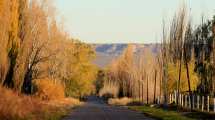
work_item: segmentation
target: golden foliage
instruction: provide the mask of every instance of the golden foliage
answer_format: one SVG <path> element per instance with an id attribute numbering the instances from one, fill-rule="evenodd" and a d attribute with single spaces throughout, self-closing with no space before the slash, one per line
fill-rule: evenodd
<path id="1" fill-rule="evenodd" d="M 6 0 L 1 0 L 0 3 L 0 24 L 1 22 L 0 27 L 0 46 L 1 44 L 0 51 L 1 51 L 0 58 L 0 83 L 1 85 L 4 81 L 8 70 L 9 63 L 8 58 L 8 47 L 7 49 L 8 43 L 8 33 L 9 27 L 8 29 L 9 23 L 9 15 L 6 13 L 9 13 L 9 2 Z"/>
<path id="2" fill-rule="evenodd" d="M 168 66 L 168 91 L 171 92 L 172 92 L 177 89 L 177 82 L 178 78 L 179 68 L 178 64 L 169 63 Z M 195 65 L 194 61 L 190 61 L 189 64 L 189 70 L 190 78 L 191 90 L 194 91 L 196 90 L 199 83 L 199 81 L 198 74 L 194 71 Z M 180 90 L 183 92 L 185 92 L 189 90 L 188 86 L 187 77 L 186 69 L 184 64 L 183 64 L 181 69 L 181 73 Z"/>
<path id="3" fill-rule="evenodd" d="M 161 94 L 160 89 L 159 89 L 161 85 L 161 76 L 156 74 L 159 73 L 161 69 L 159 63 L 155 60 L 157 59 L 153 54 L 151 50 L 147 48 L 144 48 L 144 52 L 141 55 L 137 56 L 134 52 L 134 45 L 128 45 L 128 47 L 118 59 L 114 60 L 112 64 L 109 67 L 107 77 L 108 75 L 108 80 L 105 81 L 108 83 L 104 83 L 104 87 L 102 88 L 100 92 L 104 94 L 106 91 L 106 93 L 114 91 L 116 91 L 115 89 L 117 89 L 117 93 L 115 94 L 119 94 L 116 96 L 123 97 L 143 98 L 145 102 L 148 98 L 149 103 L 153 101 L 153 95 L 156 94 L 156 95 Z M 118 86 L 115 88 L 114 86 L 116 82 Z M 155 82 L 155 75 L 157 75 L 156 78 L 156 85 Z"/>
<path id="4" fill-rule="evenodd" d="M 49 63 L 49 68 L 47 69 L 51 70 L 51 74 L 49 74 L 50 77 L 55 78 L 61 81 L 65 86 L 65 88 L 66 96 L 79 97 L 86 95 L 88 95 L 93 92 L 95 91 L 94 82 L 96 78 L 97 70 L 96 66 L 92 64 L 92 61 L 95 55 L 95 54 L 91 46 L 72 39 L 66 39 L 65 41 L 61 42 L 62 47 L 60 48 L 59 52 L 55 57 L 55 58 L 50 60 Z"/>
<path id="5" fill-rule="evenodd" d="M 54 14 L 51 13 L 51 9 L 50 2 L 38 0 L 0 0 L 0 46 L 0 52 L 1 50 L 0 59 L 0 119 L 4 118 L 4 120 L 23 119 L 28 119 L 37 120 L 44 119 L 45 115 L 49 110 L 51 113 L 53 108 L 56 112 L 56 105 L 67 104 L 67 106 L 73 104 L 79 104 L 79 101 L 74 99 L 65 99 L 65 93 L 76 93 L 77 97 L 92 93 L 94 89 L 93 83 L 96 75 L 97 69 L 91 62 L 95 55 L 91 46 L 72 39 L 61 29 L 56 22 Z M 33 89 L 36 85 L 37 90 L 37 94 L 32 97 L 21 95 L 21 92 L 31 94 Z M 14 89 L 14 91 L 11 91 L 5 88 L 2 88 L 3 85 Z M 66 84 L 71 81 L 77 84 Z M 52 100 L 52 102 L 48 101 L 45 102 L 41 100 Z M 50 79 L 40 79 L 42 78 L 52 78 Z M 32 81 L 36 83 L 32 86 Z"/>
<path id="6" fill-rule="evenodd" d="M 37 88 L 36 95 L 37 96 L 41 99 L 44 100 L 54 100 L 63 99 L 65 97 L 64 93 L 64 89 L 63 85 L 62 85 L 59 83 L 54 83 L 54 80 L 46 79 L 42 79 L 40 80 L 36 80 L 36 84 Z"/>
<path id="7" fill-rule="evenodd" d="M 31 0 L 33 1 L 25 0 L 1 0 L 0 5 L 0 22 L 5 24 L 0 24 L 0 42 L 1 46 L 0 63 L 0 82 L 12 88 L 16 91 L 22 92 L 31 93 L 31 82 L 35 79 L 47 77 L 49 78 L 56 79 L 60 82 L 63 83 L 66 89 L 66 93 L 75 93 L 75 96 L 82 96 L 90 93 L 94 91 L 93 83 L 96 78 L 96 74 L 97 68 L 90 62 L 95 58 L 95 54 L 93 49 L 89 44 L 82 43 L 78 40 L 75 40 L 71 38 L 61 29 L 57 23 L 53 12 L 50 11 L 53 9 L 49 1 Z"/>
<path id="8" fill-rule="evenodd" d="M 11 0 L 10 7 L 10 20 L 9 18 L 10 22 L 9 35 L 9 47 L 11 50 L 15 49 L 13 54 L 17 54 L 14 52 L 18 52 L 15 50 L 17 50 L 19 46 L 19 42 L 20 42 L 18 37 L 19 27 L 19 0 L 13 0 L 12 2 Z"/>
<path id="9" fill-rule="evenodd" d="M 133 80 L 132 76 L 134 72 L 135 65 L 134 60 L 134 47 L 131 43 L 123 52 L 121 56 L 115 60 L 113 60 L 113 62 L 109 67 L 109 71 L 110 69 L 108 76 L 109 76 L 109 80 L 113 82 L 113 83 L 117 83 L 119 86 L 119 94 L 122 94 L 119 96 L 130 96 L 132 95 L 131 88 L 132 90 L 131 85 L 134 81 L 134 78 Z"/>

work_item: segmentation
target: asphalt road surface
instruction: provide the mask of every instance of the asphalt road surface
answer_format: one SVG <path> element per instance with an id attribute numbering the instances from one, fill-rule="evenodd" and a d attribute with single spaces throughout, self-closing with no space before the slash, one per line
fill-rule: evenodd
<path id="1" fill-rule="evenodd" d="M 81 107 L 78 108 L 73 111 L 66 117 L 62 120 L 152 120 L 154 119 L 150 118 L 147 117 L 143 114 L 133 111 L 127 109 L 122 107 L 117 107 L 106 105 L 103 101 L 98 98 L 94 96 L 90 97 L 89 97 L 87 102 L 86 103 L 86 104 Z"/>

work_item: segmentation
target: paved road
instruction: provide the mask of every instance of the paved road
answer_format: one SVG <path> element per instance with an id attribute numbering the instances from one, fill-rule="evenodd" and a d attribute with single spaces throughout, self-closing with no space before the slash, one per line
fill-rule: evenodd
<path id="1" fill-rule="evenodd" d="M 87 103 L 83 106 L 71 112 L 71 114 L 63 119 L 64 120 L 154 120 L 152 119 L 147 117 L 140 113 L 138 113 L 134 111 L 129 110 L 125 108 L 119 107 L 109 106 L 103 103 L 99 98 L 95 97 L 91 96 L 93 97 L 89 97 Z"/>

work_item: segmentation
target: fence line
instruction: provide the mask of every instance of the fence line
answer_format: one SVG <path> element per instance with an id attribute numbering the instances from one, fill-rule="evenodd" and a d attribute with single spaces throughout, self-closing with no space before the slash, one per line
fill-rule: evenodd
<path id="1" fill-rule="evenodd" d="M 177 105 L 183 108 L 189 109 L 193 108 L 191 109 L 197 110 L 211 112 L 215 112 L 215 97 L 199 95 L 191 94 L 193 95 L 185 94 L 181 94 L 181 92 L 178 96 L 178 102 L 177 99 L 177 95 L 175 92 L 171 94 L 169 94 L 168 99 L 168 103 L 170 104 L 174 104 L 177 100 L 178 104 Z M 157 104 L 161 104 L 162 102 L 161 103 L 163 96 L 159 96 L 158 98 L 157 96 Z"/>

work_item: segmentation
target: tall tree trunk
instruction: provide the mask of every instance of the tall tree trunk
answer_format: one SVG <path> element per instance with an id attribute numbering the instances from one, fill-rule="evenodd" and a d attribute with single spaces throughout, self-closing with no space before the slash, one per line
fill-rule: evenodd
<path id="1" fill-rule="evenodd" d="M 212 29 L 213 35 L 213 47 L 212 45 L 213 49 L 212 47 L 213 50 L 212 55 L 213 69 L 214 69 L 215 69 L 215 21 L 213 21 Z M 212 75 L 212 79 L 211 77 L 212 81 L 212 86 L 213 84 L 212 88 L 213 86 L 213 92 L 212 90 L 214 96 L 215 94 L 215 74 L 214 70 L 213 70 Z"/>
<path id="2" fill-rule="evenodd" d="M 182 52 L 180 52 L 180 56 L 179 67 L 178 82 L 177 83 L 177 97 L 176 102 L 178 106 L 179 96 L 180 92 L 180 88 L 181 74 L 182 60 Z"/>
<path id="3" fill-rule="evenodd" d="M 139 87 L 138 89 L 139 93 L 139 101 L 141 101 L 141 83 L 139 79 L 138 83 L 139 85 L 138 84 Z"/>
<path id="4" fill-rule="evenodd" d="M 4 82 L 3 85 L 8 87 L 13 88 L 14 84 L 13 77 L 14 69 L 16 62 L 16 60 L 18 52 L 20 42 L 18 36 L 18 26 L 19 18 L 18 20 L 19 14 L 18 8 L 19 6 L 19 2 L 16 0 L 10 0 L 10 27 L 8 33 L 9 33 L 8 44 L 8 56 L 10 63 L 9 69 L 8 71 Z"/>
<path id="5" fill-rule="evenodd" d="M 156 102 L 156 80 L 157 74 L 157 70 L 155 68 L 155 75 L 154 88 L 154 105 Z"/>
<path id="6" fill-rule="evenodd" d="M 162 86 L 164 90 L 164 107 L 167 107 L 167 102 L 168 96 L 167 98 L 168 93 L 167 86 L 167 76 L 168 78 L 167 73 L 167 64 L 164 63 L 164 69 L 163 73 L 164 71 L 163 75 L 164 73 L 163 77 L 163 81 L 162 79 L 163 83 L 163 86 Z"/>
<path id="7" fill-rule="evenodd" d="M 15 63 L 15 58 L 11 57 L 10 58 L 10 64 L 9 69 L 7 73 L 6 77 L 3 83 L 3 85 L 9 88 L 13 88 L 14 87 L 14 83 L 12 78 L 13 78 L 14 69 Z"/>
<path id="8" fill-rule="evenodd" d="M 142 89 L 141 87 L 142 91 L 141 94 L 142 92 L 141 98 L 142 96 L 142 104 L 144 102 L 144 98 L 143 94 L 144 96 L 143 91 L 144 93 L 143 87 L 143 83 L 141 83 Z"/>
<path id="9" fill-rule="evenodd" d="M 30 69 L 28 69 L 26 73 L 24 78 L 24 82 L 22 86 L 22 92 L 26 94 L 32 94 L 32 70 Z"/>
<path id="10" fill-rule="evenodd" d="M 149 95 L 148 91 L 149 93 L 148 88 L 148 75 L 147 77 L 147 104 L 149 103 L 148 99 L 149 101 L 149 96 L 148 95 Z"/>
<path id="11" fill-rule="evenodd" d="M 162 90 L 162 73 L 160 73 L 160 79 L 159 77 L 160 81 L 160 86 L 159 99 L 161 102 Z"/>
<path id="12" fill-rule="evenodd" d="M 192 100 L 193 102 L 191 95 L 192 97 L 191 85 L 190 84 L 190 80 L 189 69 L 187 57 L 186 50 L 185 46 L 184 48 L 184 56 L 185 60 L 186 72 L 188 82 L 189 92 L 189 97 L 191 101 L 191 111 L 193 109 L 193 105 Z"/>
<path id="13" fill-rule="evenodd" d="M 144 76 L 142 74 L 142 80 L 141 78 L 142 82 L 141 84 L 142 88 L 141 87 L 142 90 L 142 104 L 144 101 L 144 83 L 143 85 Z"/>

